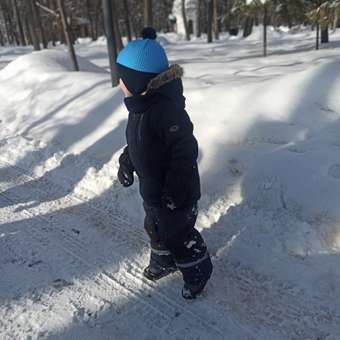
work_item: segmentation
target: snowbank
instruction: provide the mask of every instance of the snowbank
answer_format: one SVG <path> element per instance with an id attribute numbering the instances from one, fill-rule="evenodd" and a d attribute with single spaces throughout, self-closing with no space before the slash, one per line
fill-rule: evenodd
<path id="1" fill-rule="evenodd" d="M 248 39 L 231 40 L 227 37 L 208 45 L 201 38 L 185 43 L 172 34 L 160 36 L 172 63 L 180 63 L 185 69 L 184 84 L 188 111 L 194 123 L 196 136 L 200 144 L 199 161 L 203 192 L 197 226 L 203 233 L 215 262 L 215 275 L 207 299 L 195 313 L 201 315 L 211 314 L 220 329 L 227 328 L 225 321 L 231 314 L 256 331 L 248 338 L 273 339 L 271 332 L 279 332 L 283 339 L 339 337 L 339 296 L 336 289 L 339 285 L 340 217 L 338 202 L 340 191 L 339 129 L 340 125 L 340 69 L 339 50 L 330 48 L 315 52 L 310 50 L 315 43 L 312 32 L 289 33 L 269 32 L 271 57 L 259 58 L 261 27 Z M 0 210 L 7 219 L 24 219 L 26 211 L 39 216 L 53 213 L 65 224 L 61 229 L 75 228 L 81 215 L 89 226 L 76 235 L 77 243 L 86 240 L 85 254 L 97 264 L 104 260 L 96 257 L 99 250 L 107 262 L 120 263 L 115 254 L 120 252 L 139 268 L 147 262 L 147 251 L 142 251 L 143 241 L 132 246 L 128 235 L 116 230 L 111 240 L 112 216 L 116 216 L 118 228 L 129 224 L 128 234 L 142 234 L 143 214 L 137 184 L 124 190 L 117 181 L 117 159 L 125 142 L 126 111 L 121 93 L 111 88 L 109 73 L 101 71 L 108 68 L 105 41 L 89 42 L 85 40 L 76 45 L 82 72 L 73 72 L 67 53 L 57 49 L 30 54 L 17 59 L 0 72 L 0 94 L 1 128 L 0 159 L 17 166 L 35 178 L 26 183 L 20 176 L 16 178 L 12 168 L 0 168 L 0 183 L 3 196 L 15 200 L 15 206 Z M 131 289 L 148 294 L 145 284 L 129 272 L 130 264 L 125 264 L 114 271 Z M 67 302 L 77 296 L 71 288 L 61 288 Z M 92 273 L 81 273 L 91 291 Z M 97 211 L 93 218 L 85 211 L 84 202 Z M 155 294 L 173 301 L 173 296 L 165 285 L 164 294 Z M 72 322 L 63 315 L 59 318 L 64 325 Z M 64 306 L 55 293 L 56 306 Z M 40 187 L 47 192 L 34 196 Z M 44 324 L 46 315 L 41 314 L 38 319 Z M 120 287 L 115 287 L 115 294 L 121 295 Z M 108 320 L 117 321 L 111 312 Z M 170 315 L 168 324 L 176 324 Z M 24 322 L 30 317 L 23 312 Z M 132 312 L 136 319 L 144 317 Z M 63 268 L 64 263 L 52 260 Z M 12 303 L 14 312 L 20 310 Z M 258 329 L 267 336 L 259 336 Z M 85 302 L 76 299 L 80 306 Z M 6 289 L 13 294 L 9 284 Z M 331 38 L 340 38 L 339 33 Z"/>
<path id="2" fill-rule="evenodd" d="M 28 169 L 30 173 L 40 176 L 48 174 L 55 181 L 63 185 L 65 192 L 74 190 L 89 197 L 97 194 L 111 186 L 117 171 L 117 160 L 114 156 L 125 145 L 124 136 L 126 121 L 126 112 L 122 107 L 123 97 L 118 89 L 112 89 L 110 75 L 103 69 L 81 57 L 78 58 L 81 72 L 73 72 L 68 53 L 58 50 L 49 50 L 26 55 L 18 58 L 0 72 L 0 110 L 7 113 L 2 116 L 2 136 L 6 150 L 1 155 L 11 160 L 21 168 Z M 83 179 L 86 184 L 80 184 Z"/>
<path id="3" fill-rule="evenodd" d="M 253 26 L 253 30 L 252 34 L 248 36 L 245 40 L 255 42 L 261 42 L 263 39 L 263 29 L 264 31 L 263 25 Z M 284 37 L 284 32 L 280 29 L 276 28 L 272 26 L 268 26 L 267 29 L 267 36 L 268 40 L 276 40 L 280 39 Z"/>
<path id="4" fill-rule="evenodd" d="M 340 185 L 338 169 L 339 135 L 338 135 L 340 112 L 340 62 L 336 61 L 313 67 L 303 72 L 285 77 L 261 88 L 251 95 L 247 101 L 252 102 L 248 108 L 255 113 L 259 113 L 259 119 L 245 134 L 246 139 L 254 143 L 267 143 L 277 145 L 255 161 L 245 178 L 244 189 L 247 198 L 252 205 L 268 209 L 275 209 L 279 207 L 292 210 L 306 220 L 317 220 L 323 217 L 340 221 L 340 213 L 337 200 L 340 194 Z"/>
<path id="5" fill-rule="evenodd" d="M 74 71 L 73 66 L 69 56 L 66 52 L 55 50 L 44 50 L 46 51 L 34 52 L 28 55 L 24 55 L 16 59 L 7 66 L 1 71 L 1 78 L 4 79 L 17 76 L 23 72 L 28 73 L 35 74 L 64 72 L 68 71 L 69 72 Z M 80 69 L 83 72 L 103 73 L 106 71 L 99 67 L 98 67 L 84 58 L 78 56 L 78 61 Z"/>

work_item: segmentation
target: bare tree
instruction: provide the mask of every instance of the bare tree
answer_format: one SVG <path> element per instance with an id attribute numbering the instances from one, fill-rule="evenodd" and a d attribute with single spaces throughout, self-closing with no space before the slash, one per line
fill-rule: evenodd
<path id="1" fill-rule="evenodd" d="M 185 0 L 181 0 L 181 7 L 183 20 L 185 31 L 186 40 L 190 41 L 190 35 L 188 25 L 186 14 L 186 7 Z"/>
<path id="2" fill-rule="evenodd" d="M 131 41 L 132 39 L 131 29 L 130 22 L 130 15 L 129 11 L 128 2 L 127 0 L 123 0 L 124 19 L 125 22 L 126 30 L 128 41 Z"/>
<path id="3" fill-rule="evenodd" d="M 116 44 L 117 52 L 121 51 L 124 47 L 122 40 L 121 33 L 119 27 L 118 20 L 118 16 L 116 4 L 115 0 L 113 0 L 111 5 L 112 9 L 112 14 L 114 31 L 115 33 L 114 35 L 116 40 Z"/>
<path id="4" fill-rule="evenodd" d="M 153 26 L 153 17 L 152 4 L 152 0 L 144 0 L 144 26 Z"/>
<path id="5" fill-rule="evenodd" d="M 47 48 L 47 42 L 44 31 L 42 25 L 39 9 L 37 7 L 35 0 L 29 0 L 30 5 L 32 10 L 33 19 L 35 24 L 35 29 L 37 33 L 40 37 L 40 42 L 42 42 L 44 48 Z"/>
<path id="6" fill-rule="evenodd" d="M 289 7 L 287 1 L 283 1 L 281 4 L 281 6 L 283 14 L 285 17 L 286 18 L 288 27 L 291 28 L 293 26 L 291 17 Z"/>
<path id="7" fill-rule="evenodd" d="M 210 43 L 212 42 L 212 30 L 213 22 L 212 24 L 213 18 L 213 0 L 207 0 L 207 37 L 207 42 Z"/>
<path id="8" fill-rule="evenodd" d="M 85 3 L 85 10 L 86 16 L 88 20 L 89 24 L 86 26 L 87 36 L 93 36 L 92 27 L 93 29 L 92 22 L 92 17 L 90 13 L 90 0 L 86 0 Z"/>
<path id="9" fill-rule="evenodd" d="M 92 29 L 93 37 L 92 35 L 93 40 L 97 40 L 100 33 L 100 27 L 101 29 L 100 20 L 102 13 L 102 6 L 100 5 L 101 1 L 102 0 L 95 0 L 94 13 L 93 17 L 94 17 L 93 23 L 92 25 Z M 92 1 L 91 2 L 92 4 Z"/>
<path id="10" fill-rule="evenodd" d="M 318 22 L 316 25 L 316 50 L 319 50 L 320 38 L 320 26 Z"/>
<path id="11" fill-rule="evenodd" d="M 21 18 L 18 7 L 17 0 L 13 0 L 13 9 L 17 26 L 17 29 L 19 33 L 19 37 L 20 43 L 21 45 L 26 46 L 26 41 L 24 32 L 22 23 Z"/>
<path id="12" fill-rule="evenodd" d="M 105 35 L 106 33 L 108 51 L 110 64 L 110 71 L 111 75 L 112 85 L 114 88 L 118 83 L 118 78 L 116 68 L 117 49 L 115 45 L 116 40 L 114 34 L 115 36 L 113 20 L 112 12 L 113 14 L 112 3 L 110 0 L 102 0 L 103 4 L 103 13 L 105 29 Z"/>
<path id="13" fill-rule="evenodd" d="M 263 24 L 263 55 L 266 56 L 267 56 L 267 34 L 268 16 L 268 6 L 266 1 L 263 6 L 264 7 Z"/>
<path id="14" fill-rule="evenodd" d="M 0 27 L 0 45 L 3 46 L 5 45 L 5 41 L 4 36 L 1 29 L 1 25 Z"/>
<path id="15" fill-rule="evenodd" d="M 321 32 L 321 43 L 329 43 L 329 27 L 328 25 L 324 25 L 326 26 L 322 27 Z"/>
<path id="16" fill-rule="evenodd" d="M 334 14 L 333 22 L 332 24 L 334 32 L 337 29 L 339 21 L 339 10 L 337 9 L 335 9 Z"/>
<path id="17" fill-rule="evenodd" d="M 68 24 L 65 10 L 64 5 L 64 0 L 58 0 L 58 7 L 64 32 L 65 37 L 68 47 L 70 55 L 74 68 L 75 71 L 79 71 L 79 67 L 74 49 L 71 38 Z"/>
<path id="18" fill-rule="evenodd" d="M 244 21 L 243 36 L 245 38 L 251 35 L 253 28 L 254 22 L 254 18 L 251 16 L 247 15 Z"/>
<path id="19" fill-rule="evenodd" d="M 15 44 L 13 43 L 19 44 L 19 41 L 16 32 L 13 22 L 12 18 L 13 18 L 12 14 L 11 9 L 7 1 L 2 0 L 0 3 L 1 7 L 6 36 L 9 44 Z"/>
<path id="20" fill-rule="evenodd" d="M 202 18 L 202 0 L 197 0 L 196 18 L 196 36 L 197 38 L 201 37 L 202 29 L 202 22 L 201 24 Z"/>
<path id="21" fill-rule="evenodd" d="M 28 29 L 29 31 L 29 35 L 34 48 L 34 50 L 40 50 L 40 42 L 39 37 L 37 33 L 37 31 L 35 27 L 35 23 L 34 19 L 32 6 L 31 3 L 32 0 L 30 0 L 24 5 L 26 5 L 27 17 L 26 15 Z"/>
<path id="22" fill-rule="evenodd" d="M 214 37 L 217 41 L 219 38 L 220 27 L 219 10 L 219 0 L 213 0 L 213 19 L 214 33 Z"/>

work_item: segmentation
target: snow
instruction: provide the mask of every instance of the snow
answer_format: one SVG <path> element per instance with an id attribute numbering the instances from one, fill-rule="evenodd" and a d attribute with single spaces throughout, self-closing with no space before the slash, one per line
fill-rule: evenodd
<path id="1" fill-rule="evenodd" d="M 30 52 L 32 51 L 32 47 L 13 47 L 7 46 L 9 47 L 1 47 L 0 52 L 0 69 L 1 69 L 7 65 L 10 62 L 19 56 Z"/>
<path id="2" fill-rule="evenodd" d="M 213 257 L 215 272 L 203 298 L 189 304 L 180 297 L 182 281 L 178 274 L 154 284 L 142 279 L 142 270 L 148 260 L 148 241 L 143 229 L 143 212 L 137 184 L 124 190 L 117 181 L 118 158 L 125 143 L 126 110 L 119 89 L 111 89 L 105 40 L 79 39 L 76 46 L 81 72 L 75 73 L 63 46 L 31 54 L 31 48 L 0 48 L 0 61 L 0 214 L 0 335 L 4 339 L 340 339 L 340 301 L 338 290 L 340 283 L 340 217 L 338 198 L 340 194 L 339 124 L 340 112 L 340 32 L 331 33 L 331 44 L 314 52 L 314 33 L 307 30 L 269 29 L 269 57 L 261 57 L 261 26 L 247 39 L 222 35 L 221 40 L 208 45 L 203 38 L 187 42 L 174 34 L 159 35 L 172 63 L 180 63 L 185 69 L 184 84 L 188 111 L 193 121 L 200 148 L 199 164 L 203 192 L 197 226 L 202 233 Z"/>

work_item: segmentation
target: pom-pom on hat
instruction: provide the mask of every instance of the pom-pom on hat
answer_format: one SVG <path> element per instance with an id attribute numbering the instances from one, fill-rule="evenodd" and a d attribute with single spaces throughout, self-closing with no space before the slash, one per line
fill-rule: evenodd
<path id="1" fill-rule="evenodd" d="M 169 66 L 168 60 L 165 52 L 162 46 L 155 40 L 157 36 L 155 30 L 150 27 L 143 28 L 142 35 L 143 39 L 139 39 L 129 42 L 127 46 L 120 52 L 117 58 L 117 63 L 119 75 L 130 92 L 135 95 L 143 92 L 150 80 L 160 73 L 167 70 Z"/>
<path id="2" fill-rule="evenodd" d="M 143 28 L 143 29 L 141 33 L 142 38 L 145 39 L 156 39 L 157 37 L 157 35 L 155 29 L 151 27 L 147 27 Z"/>

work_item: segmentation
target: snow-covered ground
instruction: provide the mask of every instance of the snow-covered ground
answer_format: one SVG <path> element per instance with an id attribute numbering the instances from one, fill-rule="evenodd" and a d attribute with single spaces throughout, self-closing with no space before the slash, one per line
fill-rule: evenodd
<path id="1" fill-rule="evenodd" d="M 185 70 L 184 84 L 188 111 L 193 121 L 200 146 L 200 166 L 203 196 L 200 202 L 201 209 L 197 225 L 204 235 L 214 259 L 215 271 L 204 297 L 189 304 L 180 297 L 181 277 L 177 274 L 154 284 L 143 279 L 142 270 L 148 259 L 148 243 L 142 227 L 143 213 L 136 183 L 129 189 L 122 189 L 116 178 L 118 157 L 125 142 L 126 111 L 119 90 L 111 88 L 105 40 L 94 42 L 83 40 L 76 46 L 82 72 L 72 73 L 67 54 L 62 47 L 31 54 L 30 49 L 0 48 L 0 189 L 0 339 L 282 339 L 336 340 L 340 338 L 340 161 L 340 31 L 331 35 L 332 44 L 314 52 L 314 33 L 304 29 L 292 34 L 270 30 L 270 57 L 261 58 L 260 29 L 247 39 L 222 37 L 221 41 L 208 45 L 202 39 L 186 42 L 171 34 L 160 36 L 171 62 L 181 64 Z"/>

